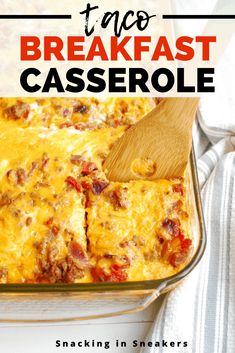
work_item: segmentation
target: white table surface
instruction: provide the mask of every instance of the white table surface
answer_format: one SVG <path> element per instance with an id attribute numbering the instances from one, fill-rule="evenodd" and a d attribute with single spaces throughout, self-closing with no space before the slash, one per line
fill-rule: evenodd
<path id="1" fill-rule="evenodd" d="M 145 337 L 159 309 L 162 299 L 160 298 L 143 312 L 133 314 L 110 318 L 68 323 L 48 324 L 39 324 L 31 325 L 27 324 L 21 325 L 0 323 L 0 352 L 9 353 L 75 353 L 79 352 L 86 353 L 98 353 L 109 352 L 116 353 L 120 352 L 129 353 L 134 353 L 139 352 L 139 348 L 133 348 L 130 343 L 134 340 L 144 340 Z M 85 339 L 91 341 L 92 339 L 102 341 L 110 341 L 110 349 L 100 348 L 86 348 L 72 347 L 68 348 L 56 347 L 55 340 L 68 341 L 79 341 Z M 120 341 L 127 341 L 127 348 L 122 348 L 116 347 L 115 343 L 117 339 Z"/>

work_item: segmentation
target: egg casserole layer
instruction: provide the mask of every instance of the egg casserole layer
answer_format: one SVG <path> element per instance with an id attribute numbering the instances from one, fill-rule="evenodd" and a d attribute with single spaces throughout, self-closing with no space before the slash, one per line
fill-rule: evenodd
<path id="1" fill-rule="evenodd" d="M 175 274 L 184 266 L 188 258 L 192 245 L 189 232 L 189 216 L 187 211 L 185 183 L 183 179 L 147 181 L 141 180 L 127 183 L 109 182 L 103 172 L 102 165 L 114 142 L 133 124 L 151 110 L 158 101 L 146 98 L 115 98 L 103 100 L 94 99 L 56 98 L 0 98 L 0 283 L 38 283 L 116 281 L 114 282 L 156 279 L 162 278 Z"/>

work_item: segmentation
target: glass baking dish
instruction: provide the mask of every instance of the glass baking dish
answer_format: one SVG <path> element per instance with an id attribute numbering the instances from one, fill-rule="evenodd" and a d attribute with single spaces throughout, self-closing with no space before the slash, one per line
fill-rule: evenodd
<path id="1" fill-rule="evenodd" d="M 192 271 L 199 261 L 204 253 L 206 242 L 206 236 L 201 204 L 194 149 L 192 149 L 189 166 L 189 200 L 191 212 L 191 228 L 194 245 L 194 249 L 190 260 L 183 270 L 172 276 L 164 279 L 156 280 L 118 283 L 52 284 L 0 284 L 0 322 L 29 323 L 60 322 L 91 319 L 125 314 L 140 311 L 146 308 L 160 295 L 172 289 L 176 286 Z"/>

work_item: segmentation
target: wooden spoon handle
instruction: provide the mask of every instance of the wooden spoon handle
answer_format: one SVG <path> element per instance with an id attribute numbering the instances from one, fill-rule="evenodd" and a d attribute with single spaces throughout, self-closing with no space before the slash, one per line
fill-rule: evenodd
<path id="1" fill-rule="evenodd" d="M 166 119 L 160 123 L 164 123 L 168 128 L 173 127 L 178 130 L 189 131 L 192 127 L 198 105 L 200 98 L 183 97 L 185 98 L 168 98 L 164 100 L 160 103 L 165 112 L 164 116 L 160 117 L 159 110 L 157 106 L 148 114 L 152 116 L 151 121 L 157 127 L 160 118 L 164 119 L 165 115 L 172 118 Z"/>

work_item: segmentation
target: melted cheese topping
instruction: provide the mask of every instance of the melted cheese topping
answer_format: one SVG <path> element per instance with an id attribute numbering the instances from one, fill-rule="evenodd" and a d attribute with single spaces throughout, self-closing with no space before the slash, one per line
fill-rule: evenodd
<path id="1" fill-rule="evenodd" d="M 185 202 L 185 190 L 182 180 L 134 181 L 127 183 L 109 183 L 102 169 L 102 164 L 113 144 L 124 132 L 129 125 L 134 123 L 153 107 L 154 103 L 151 99 L 111 99 L 100 101 L 93 99 L 72 99 L 52 98 L 44 99 L 23 98 L 19 100 L 14 98 L 6 99 L 1 98 L 0 103 L 0 208 L 0 282 L 5 283 L 34 282 L 78 282 L 140 280 L 162 278 L 177 272 L 185 264 L 191 243 L 189 239 L 188 218 Z"/>
<path id="2" fill-rule="evenodd" d="M 0 119 L 25 128 L 30 126 L 39 127 L 56 127 L 63 128 L 74 127 L 79 130 L 103 128 L 107 126 L 116 127 L 120 125 L 129 126 L 137 121 L 153 108 L 155 104 L 153 100 L 144 98 L 111 98 L 103 100 L 92 98 L 82 98 L 78 99 L 74 98 L 15 98 L 0 98 Z"/>
<path id="3" fill-rule="evenodd" d="M 188 234 L 188 216 L 185 210 L 185 205 L 184 198 L 177 193 L 171 192 L 175 182 L 167 180 L 159 180 L 155 182 L 145 181 L 132 181 L 128 183 L 112 183 L 97 197 L 92 196 L 92 206 L 88 211 L 88 236 L 91 253 L 98 257 L 104 257 L 108 263 L 107 258 L 116 259 L 126 256 L 131 260 L 131 265 L 128 269 L 128 280 L 135 280 L 161 278 L 174 274 L 176 271 L 175 267 L 166 265 L 161 256 L 161 242 L 164 238 L 169 239 L 171 238 L 162 225 L 167 216 L 170 220 L 178 218 L 178 210 L 175 205 L 180 201 L 182 202 L 181 209 L 180 226 L 181 230 L 184 234 Z M 120 197 L 120 201 L 113 197 L 118 190 Z"/>

